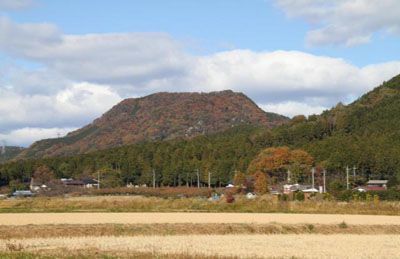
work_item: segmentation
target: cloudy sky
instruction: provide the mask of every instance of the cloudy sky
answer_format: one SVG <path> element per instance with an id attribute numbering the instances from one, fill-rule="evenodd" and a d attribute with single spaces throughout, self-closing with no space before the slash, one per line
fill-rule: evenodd
<path id="1" fill-rule="evenodd" d="M 396 0 L 170 0 L 71 0 L 65 1 L 43 0 L 0 0 L 0 139 L 11 145 L 27 146 L 38 139 L 56 137 L 89 123 L 124 98 L 141 96 L 160 91 L 213 91 L 227 89 L 243 92 L 256 101 L 261 108 L 289 116 L 318 113 L 340 102 L 349 103 L 364 93 L 400 72 L 400 1 Z"/>

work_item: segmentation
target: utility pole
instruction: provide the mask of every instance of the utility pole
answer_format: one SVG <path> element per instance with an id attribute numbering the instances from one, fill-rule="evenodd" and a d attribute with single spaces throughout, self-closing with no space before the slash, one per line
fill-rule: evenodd
<path id="1" fill-rule="evenodd" d="M 97 175 L 98 180 L 97 178 L 98 185 L 97 183 L 97 189 L 100 189 L 100 173 L 98 170 Z"/>
<path id="2" fill-rule="evenodd" d="M 211 188 L 211 173 L 212 172 L 208 171 L 208 188 Z"/>
<path id="3" fill-rule="evenodd" d="M 154 168 L 153 170 L 152 168 L 153 180 L 153 188 L 157 187 L 156 186 L 155 172 Z"/>
<path id="4" fill-rule="evenodd" d="M 323 191 L 325 194 L 326 190 L 326 169 L 324 169 L 323 172 Z"/>
<path id="5" fill-rule="evenodd" d="M 315 169 L 313 166 L 312 171 L 312 189 L 316 188 L 313 186 L 315 186 L 314 181 Z"/>
<path id="6" fill-rule="evenodd" d="M 200 182 L 199 169 L 196 169 L 197 181 L 197 188 L 200 188 Z"/>
<path id="7" fill-rule="evenodd" d="M 346 187 L 348 191 L 349 189 L 349 168 L 350 167 L 346 166 Z"/>
<path id="8" fill-rule="evenodd" d="M 189 187 L 189 181 L 188 172 L 186 175 L 186 186 Z"/>
<path id="9" fill-rule="evenodd" d="M 357 167 L 353 166 L 353 180 L 355 184 L 356 178 L 356 168 Z"/>

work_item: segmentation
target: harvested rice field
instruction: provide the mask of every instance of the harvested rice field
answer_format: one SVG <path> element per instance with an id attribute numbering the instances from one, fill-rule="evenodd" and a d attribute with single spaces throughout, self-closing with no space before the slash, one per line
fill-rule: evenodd
<path id="1" fill-rule="evenodd" d="M 397 258 L 400 253 L 400 235 L 344 235 L 340 234 L 330 235 L 315 234 L 311 235 L 296 235 L 290 234 L 288 235 L 192 235 L 170 236 L 146 236 L 124 237 L 86 237 L 64 238 L 44 238 L 0 240 L 0 250 L 5 251 L 12 246 L 24 251 L 69 250 L 75 250 L 90 249 L 102 251 L 119 251 L 148 253 L 155 255 L 172 254 L 180 254 L 196 256 L 214 256 L 248 258 L 289 258 L 293 257 L 300 258 Z"/>
<path id="2" fill-rule="evenodd" d="M 320 214 L 308 214 L 260 213 L 0 213 L 0 225 L 27 225 L 34 224 L 38 225 L 45 224 L 105 224 L 109 223 L 116 224 L 162 224 L 185 223 L 196 223 L 200 224 L 211 223 L 245 223 L 266 224 L 275 222 L 285 224 L 338 224 L 344 221 L 348 224 L 353 225 L 400 225 L 400 216 L 362 215 Z"/>
<path id="3" fill-rule="evenodd" d="M 400 216 L 321 214 L 203 213 L 0 213 L 0 258 L 7 258 L 340 258 L 397 258 L 400 253 Z"/>

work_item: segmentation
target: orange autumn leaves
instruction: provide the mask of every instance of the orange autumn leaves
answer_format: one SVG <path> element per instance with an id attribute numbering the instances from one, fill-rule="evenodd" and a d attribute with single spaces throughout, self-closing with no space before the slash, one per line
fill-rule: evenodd
<path id="1" fill-rule="evenodd" d="M 312 166 L 314 162 L 314 158 L 304 150 L 298 149 L 291 150 L 290 148 L 286 147 L 273 147 L 262 150 L 254 160 L 250 164 L 248 168 L 248 173 L 252 175 L 260 175 L 260 173 L 269 175 L 279 173 L 286 174 L 287 171 L 290 171 L 294 181 L 298 181 L 306 174 L 310 171 Z"/>

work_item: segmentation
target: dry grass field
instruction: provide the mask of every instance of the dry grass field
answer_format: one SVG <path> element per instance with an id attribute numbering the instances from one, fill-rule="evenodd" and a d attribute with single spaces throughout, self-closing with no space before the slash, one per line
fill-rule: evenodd
<path id="1" fill-rule="evenodd" d="M 207 235 L 258 234 L 270 235 L 287 234 L 319 234 L 330 235 L 334 234 L 383 235 L 388 234 L 395 235 L 400 235 L 400 225 L 349 225 L 345 223 L 341 223 L 336 225 L 308 224 L 280 224 L 276 223 L 268 224 L 244 224 L 239 224 L 107 224 L 85 225 L 70 225 L 66 224 L 50 225 L 0 226 L 0 239 L 21 239 L 32 238 L 71 237 L 91 237 L 114 236 L 147 236 L 198 235 Z"/>
<path id="2" fill-rule="evenodd" d="M 19 240 L 0 240 L 0 250 L 5 251 L 11 246 L 25 251 L 68 250 L 72 251 L 86 249 L 104 251 L 126 251 L 128 255 L 130 251 L 153 254 L 155 256 L 165 254 L 178 254 L 204 256 L 220 256 L 246 258 L 289 258 L 293 257 L 304 258 L 397 258 L 400 253 L 400 235 L 344 235 L 340 234 L 330 235 L 321 235 L 317 234 L 309 235 L 259 235 L 193 235 L 171 236 L 145 236 L 123 237 L 85 237 L 63 238 L 38 238 Z"/>
<path id="3" fill-rule="evenodd" d="M 342 222 L 352 225 L 400 225 L 400 216 L 365 215 L 321 214 L 295 214 L 269 213 L 171 213 L 83 213 L 4 213 L 0 214 L 0 225 L 22 225 L 63 224 L 105 224 L 109 223 L 114 224 L 163 224 L 186 223 L 208 224 L 217 223 L 223 223 L 238 224 L 243 223 L 268 224 L 274 222 L 284 224 L 338 224 Z"/>
<path id="4" fill-rule="evenodd" d="M 298 202 L 294 201 L 286 202 L 278 201 L 275 196 L 262 196 L 252 200 L 248 200 L 242 196 L 238 196 L 233 204 L 228 204 L 223 198 L 219 201 L 210 201 L 204 198 L 167 198 L 132 196 L 89 196 L 87 197 L 52 197 L 50 198 L 42 197 L 19 199 L 10 199 L 0 200 L 0 213 L 14 212 L 233 212 L 272 213 L 293 213 L 326 214 L 358 214 L 381 215 L 400 215 L 400 202 L 375 201 L 367 202 L 360 202 L 312 201 Z"/>
<path id="5" fill-rule="evenodd" d="M 341 203 L 331 201 L 279 202 L 269 197 L 260 197 L 254 200 L 237 199 L 235 203 L 229 204 L 224 201 L 213 202 L 198 198 L 161 198 L 133 196 L 100 196 L 92 197 L 11 199 L 0 200 L 0 258 L 163 258 L 167 259 L 192 258 L 331 258 L 396 258 L 400 253 L 400 204 L 395 202 Z"/>

